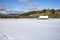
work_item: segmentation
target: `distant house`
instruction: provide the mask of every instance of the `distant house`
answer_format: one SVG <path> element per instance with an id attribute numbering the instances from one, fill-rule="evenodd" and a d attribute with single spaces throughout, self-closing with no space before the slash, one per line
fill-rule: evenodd
<path id="1" fill-rule="evenodd" d="M 44 18 L 48 18 L 48 16 L 39 16 L 39 18 L 46 19 Z"/>

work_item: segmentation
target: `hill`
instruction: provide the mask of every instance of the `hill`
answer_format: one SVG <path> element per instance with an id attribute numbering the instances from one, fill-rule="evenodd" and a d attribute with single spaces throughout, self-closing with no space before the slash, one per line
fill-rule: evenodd
<path id="1" fill-rule="evenodd" d="M 38 18 L 39 16 L 43 16 L 48 15 L 50 19 L 51 18 L 60 18 L 60 10 L 48 9 L 42 9 L 44 10 L 36 11 L 32 11 L 25 13 L 21 14 L 20 17 L 23 18 Z"/>
<path id="2" fill-rule="evenodd" d="M 48 9 L 42 9 L 44 10 L 33 11 L 27 12 L 20 14 L 22 13 L 18 14 L 20 13 L 16 14 L 0 14 L 0 18 L 38 18 L 39 16 L 43 16 L 48 15 L 50 19 L 51 18 L 60 18 L 60 10 Z"/>

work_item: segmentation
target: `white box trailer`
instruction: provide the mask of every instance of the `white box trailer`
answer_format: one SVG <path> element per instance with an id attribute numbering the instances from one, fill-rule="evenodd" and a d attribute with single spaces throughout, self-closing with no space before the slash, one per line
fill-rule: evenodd
<path id="1" fill-rule="evenodd" d="M 44 19 L 48 19 L 48 16 L 39 16 L 39 18 Z"/>

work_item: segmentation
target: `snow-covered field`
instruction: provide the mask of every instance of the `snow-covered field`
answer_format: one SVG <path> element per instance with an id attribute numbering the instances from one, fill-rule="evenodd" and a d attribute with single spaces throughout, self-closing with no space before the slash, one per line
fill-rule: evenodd
<path id="1" fill-rule="evenodd" d="M 45 20 L 31 19 L 0 19 L 0 40 L 60 40 L 60 19 L 51 19 Z"/>

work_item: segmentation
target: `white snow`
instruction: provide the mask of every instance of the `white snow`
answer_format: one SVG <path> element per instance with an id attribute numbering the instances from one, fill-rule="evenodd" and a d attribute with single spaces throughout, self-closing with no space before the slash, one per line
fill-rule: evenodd
<path id="1" fill-rule="evenodd" d="M 2 36 L 0 32 L 0 38 Z"/>
<path id="2" fill-rule="evenodd" d="M 14 40 L 16 39 L 12 37 L 8 37 L 8 40 Z"/>
<path id="3" fill-rule="evenodd" d="M 31 19 L 0 19 L 0 40 L 60 40 L 60 19 L 51 19 L 45 20 Z M 5 35 L 5 36 L 4 37 L 4 35 Z"/>

